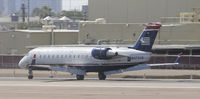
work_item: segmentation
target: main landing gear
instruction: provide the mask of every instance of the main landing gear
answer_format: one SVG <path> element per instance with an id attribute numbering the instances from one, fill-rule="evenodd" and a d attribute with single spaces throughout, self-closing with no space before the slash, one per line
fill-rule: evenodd
<path id="1" fill-rule="evenodd" d="M 102 72 L 99 72 L 98 75 L 99 80 L 105 80 L 106 79 L 106 75 Z"/>
<path id="2" fill-rule="evenodd" d="M 106 75 L 102 72 L 99 72 L 98 75 L 99 80 L 105 80 L 106 79 Z M 84 75 L 76 75 L 77 80 L 84 80 Z"/>
<path id="3" fill-rule="evenodd" d="M 84 75 L 76 75 L 77 80 L 84 80 Z"/>
<path id="4" fill-rule="evenodd" d="M 28 79 L 33 79 L 33 75 L 32 68 L 30 66 L 28 69 Z"/>

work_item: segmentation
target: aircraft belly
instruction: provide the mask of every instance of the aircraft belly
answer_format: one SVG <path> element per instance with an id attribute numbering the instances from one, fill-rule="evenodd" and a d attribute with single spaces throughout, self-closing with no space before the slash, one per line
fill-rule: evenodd
<path id="1" fill-rule="evenodd" d="M 98 66 L 81 66 L 81 69 L 82 67 L 85 71 L 86 69 L 86 72 L 101 72 L 115 70 L 123 69 L 134 66 L 138 65 L 139 63 L 138 64 L 124 65 L 110 65 L 104 66 L 106 65 Z M 78 67 L 80 66 L 75 66 Z"/>

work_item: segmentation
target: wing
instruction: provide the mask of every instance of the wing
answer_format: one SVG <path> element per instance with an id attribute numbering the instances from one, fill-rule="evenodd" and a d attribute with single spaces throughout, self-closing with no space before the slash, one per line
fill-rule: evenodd
<path id="1" fill-rule="evenodd" d="M 29 68 L 31 68 L 33 70 L 39 70 L 46 71 L 44 70 L 48 71 L 51 70 L 51 67 L 48 65 L 30 65 Z"/>
<path id="2" fill-rule="evenodd" d="M 151 69 L 151 67 L 162 66 L 176 65 L 179 64 L 181 55 L 183 54 L 181 53 L 180 53 L 177 58 L 175 62 L 173 63 L 167 63 L 153 64 L 142 64 L 131 67 L 124 69 L 119 70 L 107 71 L 103 73 L 106 75 L 121 73 L 129 71 L 143 70 L 147 69 Z"/>
<path id="3" fill-rule="evenodd" d="M 155 64 L 146 64 L 151 67 L 160 66 L 165 66 L 174 65 L 178 65 L 180 61 L 180 56 L 181 58 L 182 53 L 179 53 L 177 58 L 174 63 L 167 63 Z"/>

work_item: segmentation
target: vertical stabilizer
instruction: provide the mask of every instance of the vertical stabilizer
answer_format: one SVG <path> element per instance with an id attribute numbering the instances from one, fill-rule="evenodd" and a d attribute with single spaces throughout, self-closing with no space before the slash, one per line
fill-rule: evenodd
<path id="1" fill-rule="evenodd" d="M 128 47 L 130 48 L 138 50 L 147 52 L 151 52 L 153 44 L 154 44 L 155 39 L 157 35 L 157 33 L 162 25 L 159 23 L 149 23 L 145 24 L 145 27 L 142 33 L 138 39 L 133 47 Z"/>

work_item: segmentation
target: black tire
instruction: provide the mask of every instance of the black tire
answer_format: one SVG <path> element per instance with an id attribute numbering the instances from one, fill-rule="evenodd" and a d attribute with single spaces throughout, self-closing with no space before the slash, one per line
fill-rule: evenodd
<path id="1" fill-rule="evenodd" d="M 77 80 L 84 80 L 84 75 L 76 75 Z"/>
<path id="2" fill-rule="evenodd" d="M 99 80 L 105 80 L 106 79 L 106 75 L 102 72 L 99 72 L 98 75 Z"/>
<path id="3" fill-rule="evenodd" d="M 29 75 L 28 78 L 29 79 L 33 79 L 33 75 Z"/>

